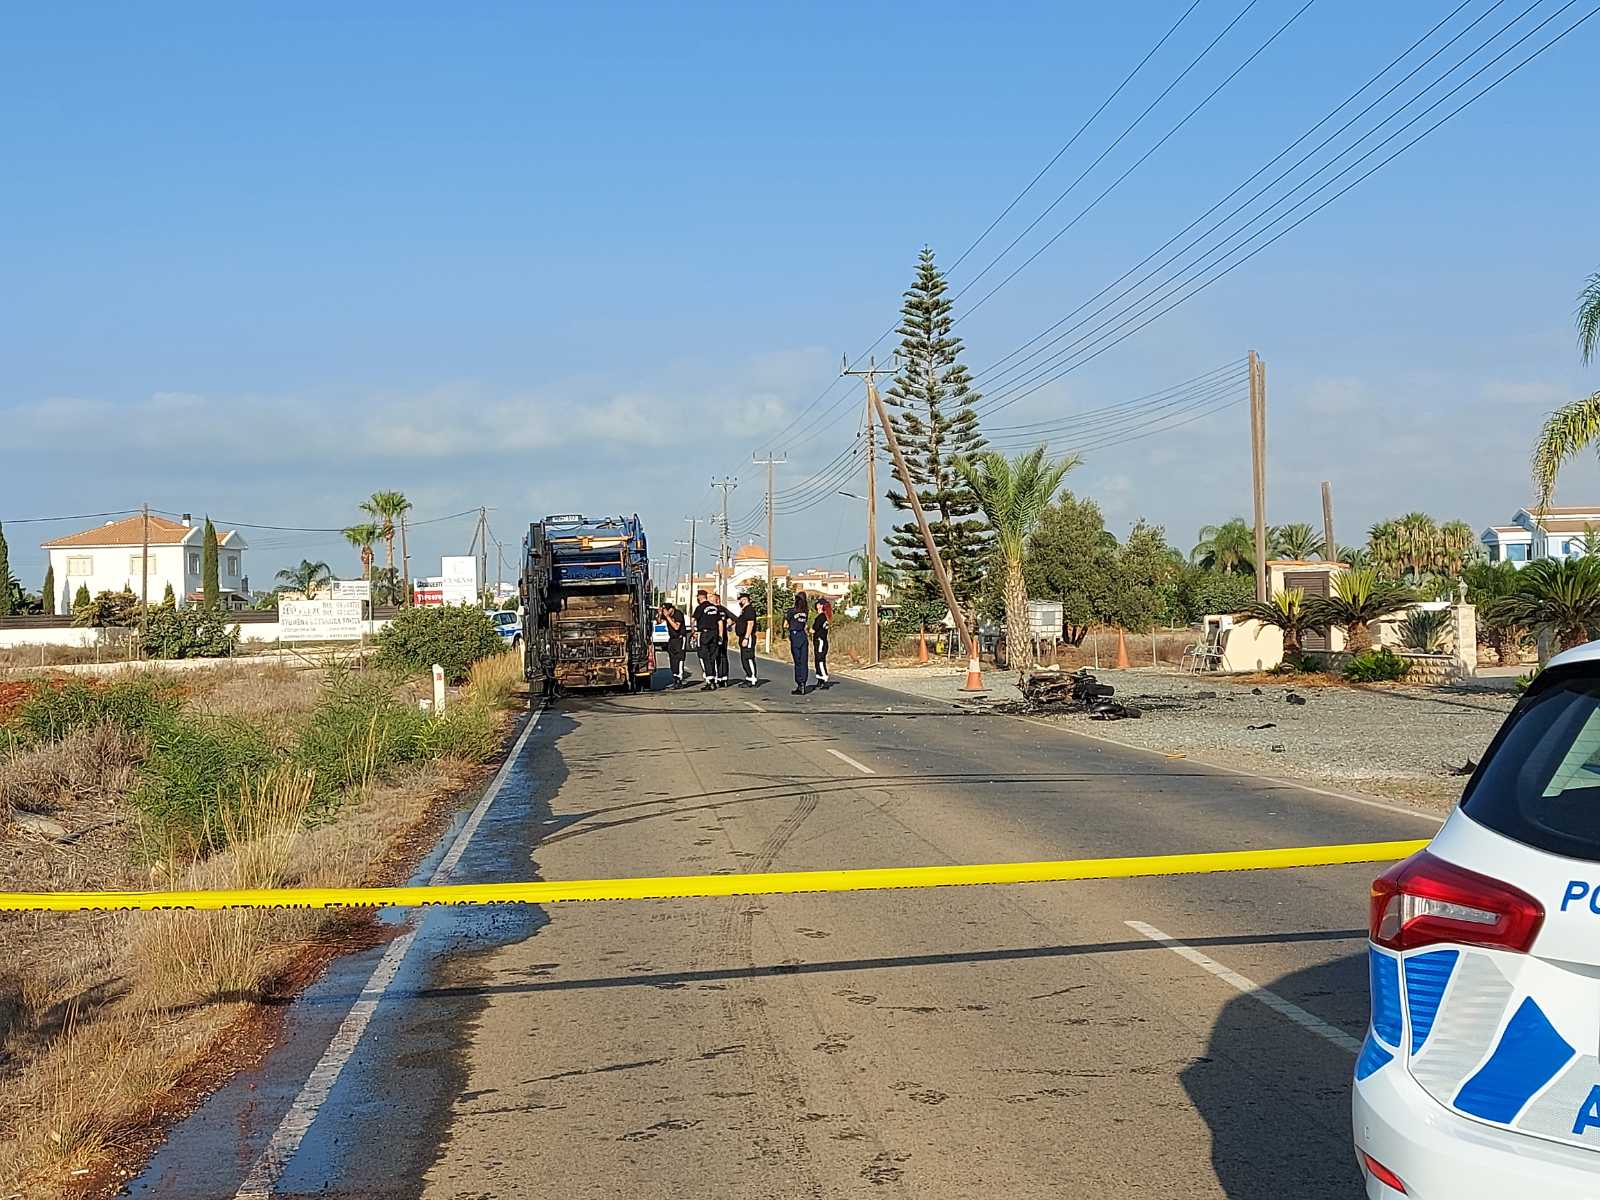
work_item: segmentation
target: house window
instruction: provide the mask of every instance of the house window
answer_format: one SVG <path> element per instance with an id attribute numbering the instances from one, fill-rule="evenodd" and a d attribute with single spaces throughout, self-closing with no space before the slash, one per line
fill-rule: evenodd
<path id="1" fill-rule="evenodd" d="M 1528 561 L 1528 546 L 1524 544 L 1514 544 L 1506 546 L 1506 555 L 1507 561 L 1518 562 Z"/>
<path id="2" fill-rule="evenodd" d="M 129 561 L 129 573 L 133 576 L 139 576 L 142 572 L 142 564 L 144 560 L 140 555 L 131 555 Z M 152 555 L 148 560 L 150 573 L 155 574 L 158 569 L 158 562 Z"/>
<path id="3" fill-rule="evenodd" d="M 72 556 L 67 559 L 67 575 L 75 577 L 85 577 L 93 574 L 93 556 Z"/>
<path id="4" fill-rule="evenodd" d="M 1561 553 L 1563 557 L 1571 556 L 1573 550 L 1573 544 L 1571 540 L 1564 540 L 1561 545 Z"/>
<path id="5" fill-rule="evenodd" d="M 239 571 L 239 556 L 235 554 L 227 556 L 227 571 L 229 578 L 237 578 Z"/>
<path id="6" fill-rule="evenodd" d="M 188 574 L 199 574 L 201 567 L 201 555 L 197 552 L 191 552 L 188 556 Z"/>
<path id="7" fill-rule="evenodd" d="M 1488 561 L 1491 563 L 1499 562 L 1501 558 L 1500 550 L 1500 546 L 1498 542 L 1494 542 L 1487 545 L 1488 555 Z"/>

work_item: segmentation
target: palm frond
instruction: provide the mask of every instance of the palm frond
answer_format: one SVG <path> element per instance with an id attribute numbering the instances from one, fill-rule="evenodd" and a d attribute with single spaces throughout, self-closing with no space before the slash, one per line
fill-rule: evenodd
<path id="1" fill-rule="evenodd" d="M 1538 508 L 1542 509 L 1550 503 L 1560 468 L 1584 449 L 1600 441 L 1600 391 L 1558 409 L 1549 416 L 1541 429 L 1532 457 L 1532 473 Z"/>
<path id="2" fill-rule="evenodd" d="M 1600 271 L 1589 277 L 1579 297 L 1576 315 L 1576 322 L 1581 360 L 1586 364 L 1592 361 L 1596 347 L 1600 344 Z"/>

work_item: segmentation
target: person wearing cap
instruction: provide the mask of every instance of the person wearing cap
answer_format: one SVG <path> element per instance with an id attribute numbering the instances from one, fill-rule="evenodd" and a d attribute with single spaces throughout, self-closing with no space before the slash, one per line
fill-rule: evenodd
<path id="1" fill-rule="evenodd" d="M 806 691 L 809 653 L 808 634 L 808 604 L 804 591 L 796 591 L 791 609 L 785 618 L 794 666 L 795 687 L 793 695 L 804 695 Z"/>
<path id="2" fill-rule="evenodd" d="M 720 616 L 720 621 L 717 660 L 717 686 L 725 687 L 730 683 L 728 643 L 737 616 L 722 603 L 720 593 L 712 593 L 711 600 L 716 607 Z"/>

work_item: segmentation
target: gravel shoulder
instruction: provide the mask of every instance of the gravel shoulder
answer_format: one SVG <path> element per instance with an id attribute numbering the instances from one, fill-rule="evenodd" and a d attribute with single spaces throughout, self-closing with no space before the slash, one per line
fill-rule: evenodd
<path id="1" fill-rule="evenodd" d="M 1244 770 L 1388 800 L 1442 813 L 1456 802 L 1467 779 L 1457 771 L 1478 760 L 1516 700 L 1510 692 L 1462 688 L 1311 686 L 1137 670 L 1096 672 L 1098 680 L 1116 687 L 1116 698 L 1143 710 L 1141 719 L 1104 723 L 1079 714 L 1034 714 L 1032 719 L 1162 753 L 1180 754 L 1206 764 Z M 1013 675 L 985 674 L 986 694 L 981 701 L 962 691 L 965 670 L 937 666 L 860 668 L 835 673 L 924 698 L 991 705 L 1021 700 Z M 1290 693 L 1304 698 L 1305 704 L 1291 703 Z"/>

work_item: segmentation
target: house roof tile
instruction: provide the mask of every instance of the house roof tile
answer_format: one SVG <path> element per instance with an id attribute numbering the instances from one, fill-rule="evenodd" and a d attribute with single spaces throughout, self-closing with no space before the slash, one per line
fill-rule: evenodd
<path id="1" fill-rule="evenodd" d="M 42 549 L 141 546 L 144 540 L 144 518 L 139 514 L 43 543 Z M 150 545 L 177 545 L 195 531 L 195 527 L 152 514 L 148 517 Z M 224 541 L 231 535 L 231 531 L 218 531 L 218 542 Z"/>

